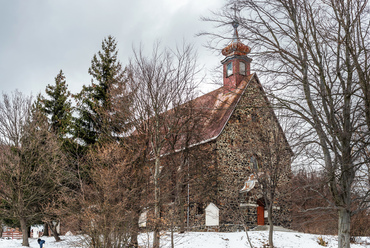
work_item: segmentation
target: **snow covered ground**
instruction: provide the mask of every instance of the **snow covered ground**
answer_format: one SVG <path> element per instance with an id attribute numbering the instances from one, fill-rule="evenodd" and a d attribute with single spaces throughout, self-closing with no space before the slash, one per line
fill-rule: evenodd
<path id="1" fill-rule="evenodd" d="M 190 232 L 192 233 L 179 234 L 175 234 L 175 248 L 232 248 L 248 248 L 250 247 L 247 240 L 246 234 L 242 232 L 234 233 L 199 232 L 198 232 Z M 327 247 L 332 248 L 337 247 L 337 236 L 307 234 L 295 232 L 284 232 L 276 231 L 274 234 L 274 243 L 277 248 L 324 248 L 317 243 L 319 237 L 322 237 L 328 243 Z M 74 248 L 81 247 L 81 236 L 62 236 L 62 241 L 57 243 L 56 243 L 52 237 L 43 237 L 42 239 L 46 240 L 45 248 Z M 268 231 L 250 231 L 249 235 L 255 248 L 262 248 L 268 241 Z M 10 240 L 0 239 L 0 248 L 8 248 L 21 247 L 21 240 Z M 363 242 L 363 244 L 351 244 L 351 248 L 370 248 L 370 237 L 360 238 L 358 240 Z M 151 234 L 142 234 L 139 240 L 141 247 L 146 248 L 148 247 L 148 237 L 151 238 Z M 164 233 L 161 239 L 161 247 L 170 247 L 170 238 L 169 233 Z M 30 238 L 29 240 L 31 248 L 38 248 L 37 239 Z"/>

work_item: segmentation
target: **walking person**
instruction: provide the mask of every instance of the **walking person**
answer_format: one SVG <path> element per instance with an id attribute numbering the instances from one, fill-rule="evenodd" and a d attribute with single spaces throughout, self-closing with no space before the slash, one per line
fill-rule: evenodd
<path id="1" fill-rule="evenodd" d="M 40 248 L 43 248 L 43 244 L 45 243 L 45 240 L 38 239 L 37 241 L 40 246 Z"/>

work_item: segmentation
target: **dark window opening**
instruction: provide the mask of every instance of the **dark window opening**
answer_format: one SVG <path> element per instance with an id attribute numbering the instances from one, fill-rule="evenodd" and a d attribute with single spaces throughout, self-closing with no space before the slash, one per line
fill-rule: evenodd
<path id="1" fill-rule="evenodd" d="M 196 213 L 197 215 L 201 215 L 205 213 L 204 212 L 203 204 L 199 203 L 197 204 Z"/>

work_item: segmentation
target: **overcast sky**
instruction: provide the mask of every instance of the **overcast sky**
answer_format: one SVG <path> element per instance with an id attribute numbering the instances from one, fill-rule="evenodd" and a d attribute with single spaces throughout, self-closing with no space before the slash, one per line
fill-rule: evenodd
<path id="1" fill-rule="evenodd" d="M 197 48 L 200 63 L 206 65 L 205 72 L 221 62 L 222 56 L 208 50 L 204 47 L 206 37 L 195 37 L 198 32 L 212 28 L 212 24 L 200 21 L 200 17 L 209 15 L 211 10 L 218 10 L 225 0 L 79 0 L 0 0 L 0 91 L 9 93 L 17 89 L 26 94 L 31 94 L 35 95 L 40 92 L 44 94 L 47 84 L 54 84 L 54 78 L 62 68 L 71 92 L 76 93 L 82 89 L 82 85 L 90 83 L 91 77 L 88 72 L 93 55 L 100 50 L 103 38 L 111 35 L 115 37 L 118 43 L 119 57 L 123 65 L 127 64 L 128 60 L 132 55 L 132 46 L 138 47 L 141 42 L 149 51 L 155 41 L 160 40 L 162 44 L 173 48 L 176 43 L 181 44 L 183 39 L 193 44 Z M 213 86 L 203 86 L 203 91 L 207 91 Z"/>

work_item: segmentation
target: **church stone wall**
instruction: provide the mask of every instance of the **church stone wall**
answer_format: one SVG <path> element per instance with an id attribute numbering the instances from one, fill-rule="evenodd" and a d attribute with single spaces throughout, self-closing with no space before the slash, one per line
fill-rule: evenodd
<path id="1" fill-rule="evenodd" d="M 251 227 L 256 226 L 257 222 L 256 207 L 251 207 L 250 205 L 257 202 L 262 196 L 257 189 L 247 193 L 239 193 L 249 175 L 255 171 L 250 159 L 252 156 L 256 157 L 262 170 L 266 147 L 263 134 L 268 135 L 268 129 L 280 130 L 276 119 L 264 96 L 264 93 L 259 83 L 253 78 L 247 87 L 244 94 L 241 99 L 222 133 L 216 140 L 215 145 L 220 172 L 218 188 L 220 203 L 220 222 L 226 224 L 232 224 L 243 223 Z M 289 206 L 280 206 L 281 211 L 275 211 L 276 220 L 279 220 L 277 224 L 282 224 L 290 221 L 280 221 L 279 219 L 289 218 L 288 214 L 284 213 L 289 210 Z M 284 159 L 285 166 L 290 166 L 290 156 L 287 152 Z M 281 140 L 282 145 L 286 140 Z M 239 207 L 249 205 L 248 207 Z"/>
<path id="2" fill-rule="evenodd" d="M 217 139 L 192 148 L 188 150 L 189 162 L 189 174 L 185 175 L 182 193 L 182 200 L 185 214 L 182 221 L 178 215 L 177 220 L 185 223 L 189 220 L 189 229 L 193 231 L 231 231 L 244 230 L 244 225 L 251 229 L 257 225 L 257 204 L 263 197 L 258 186 L 246 193 L 239 193 L 249 175 L 255 171 L 250 159 L 252 156 L 256 157 L 262 171 L 266 149 L 266 136 L 272 129 L 281 131 L 278 123 L 265 97 L 261 86 L 254 77 L 250 82 L 221 134 Z M 289 227 L 290 223 L 289 202 L 279 196 L 275 205 L 281 209 L 275 209 L 273 214 L 274 224 Z M 220 210 L 220 225 L 216 227 L 205 227 L 205 213 L 204 208 L 212 201 Z M 170 157 L 173 161 L 168 161 L 168 165 L 173 168 L 178 168 L 178 165 L 174 166 L 179 160 L 175 157 L 182 155 L 179 153 Z M 286 152 L 281 162 L 286 166 L 290 167 L 290 153 Z M 286 187 L 289 183 L 287 175 L 280 183 Z M 285 139 L 279 142 L 286 144 Z M 187 189 L 189 183 L 189 197 Z M 189 218 L 187 216 L 189 210 Z"/>

